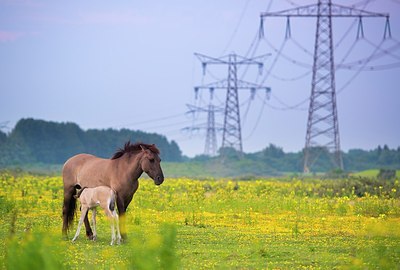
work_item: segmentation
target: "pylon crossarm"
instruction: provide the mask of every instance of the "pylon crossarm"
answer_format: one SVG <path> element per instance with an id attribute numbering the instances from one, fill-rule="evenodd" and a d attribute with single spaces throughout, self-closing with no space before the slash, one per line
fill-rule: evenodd
<path id="1" fill-rule="evenodd" d="M 222 112 L 225 110 L 222 108 L 214 105 L 213 104 L 211 108 L 209 107 L 206 108 L 193 105 L 189 104 L 186 104 L 189 110 L 185 113 L 188 114 L 196 112 L 211 112 L 209 111 L 218 112 Z"/>
<path id="2" fill-rule="evenodd" d="M 236 59 L 233 63 L 233 64 L 240 65 L 248 65 L 250 64 L 262 66 L 264 62 L 263 60 L 267 57 L 271 55 L 272 54 L 265 54 L 258 56 L 250 58 L 245 57 L 238 55 L 235 54 Z M 194 54 L 202 63 L 209 64 L 232 64 L 232 60 L 230 59 L 230 55 L 228 55 L 218 58 L 208 56 L 198 53 L 194 53 Z"/>
<path id="3" fill-rule="evenodd" d="M 242 89 L 250 90 L 255 89 L 263 89 L 269 92 L 271 90 L 270 87 L 265 86 L 258 84 L 252 83 L 238 79 L 237 82 L 237 87 L 239 90 Z M 228 86 L 228 79 L 224 79 L 219 81 L 203 85 L 194 87 L 194 89 L 222 89 L 226 90 Z"/>
<path id="4" fill-rule="evenodd" d="M 311 4 L 313 5 L 308 5 L 290 9 L 280 11 L 276 12 L 264 12 L 260 14 L 261 19 L 268 17 L 321 17 L 325 16 L 338 17 L 383 17 L 389 18 L 389 13 L 378 13 L 344 6 L 335 4 L 330 4 L 330 12 L 322 15 L 319 11 L 319 4 Z"/>

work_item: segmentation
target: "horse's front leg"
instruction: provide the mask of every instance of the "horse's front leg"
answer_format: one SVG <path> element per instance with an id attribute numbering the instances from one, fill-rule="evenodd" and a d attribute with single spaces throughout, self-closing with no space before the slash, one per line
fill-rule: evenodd
<path id="1" fill-rule="evenodd" d="M 88 218 L 88 212 L 87 212 L 84 219 L 84 222 L 86 230 L 86 234 L 89 240 L 93 240 L 94 236 L 93 237 L 93 232 L 90 226 L 90 224 Z"/>

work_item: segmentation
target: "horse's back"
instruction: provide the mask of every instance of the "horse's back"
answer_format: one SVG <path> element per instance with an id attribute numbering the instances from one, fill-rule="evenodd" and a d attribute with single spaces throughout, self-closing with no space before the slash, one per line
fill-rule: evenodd
<path id="1" fill-rule="evenodd" d="M 97 157 L 94 156 L 89 154 L 78 154 L 68 159 L 64 164 L 62 171 L 63 171 L 63 175 L 67 173 L 76 172 L 81 167 L 89 160 L 90 160 Z"/>
<path id="2" fill-rule="evenodd" d="M 88 187 L 96 186 L 100 183 L 96 183 L 102 178 L 98 174 L 103 174 L 103 170 L 106 168 L 106 164 L 110 161 L 88 154 L 79 154 L 72 157 L 66 161 L 63 167 L 63 180 L 65 186 L 69 186 L 77 184 Z"/>
<path id="3" fill-rule="evenodd" d="M 76 184 L 78 175 L 87 162 L 89 162 L 92 160 L 97 158 L 96 156 L 88 154 L 82 153 L 84 154 L 78 154 L 68 159 L 64 164 L 62 171 L 64 185 L 67 185 Z"/>

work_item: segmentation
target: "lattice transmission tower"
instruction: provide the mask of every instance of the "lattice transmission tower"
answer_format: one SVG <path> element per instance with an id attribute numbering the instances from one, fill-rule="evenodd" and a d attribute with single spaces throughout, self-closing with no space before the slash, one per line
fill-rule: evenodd
<path id="1" fill-rule="evenodd" d="M 207 116 L 206 140 L 205 144 L 204 155 L 215 156 L 217 153 L 217 138 L 216 134 L 215 117 L 215 107 L 211 102 L 208 107 Z"/>
<path id="2" fill-rule="evenodd" d="M 265 17 L 283 17 L 287 18 L 287 27 L 290 27 L 289 19 L 292 17 L 317 17 L 317 23 L 315 39 L 310 102 L 308 116 L 305 148 L 304 151 L 304 172 L 309 172 L 311 168 L 323 151 L 327 151 L 330 153 L 333 165 L 337 168 L 343 169 L 343 162 L 340 147 L 339 129 L 336 100 L 335 79 L 334 51 L 332 29 L 332 17 L 352 17 L 359 18 L 359 27 L 358 32 L 362 31 L 362 18 L 367 17 L 386 17 L 386 23 L 384 37 L 390 35 L 389 14 L 377 13 L 367 11 L 335 4 L 330 0 L 319 0 L 317 4 L 304 6 L 276 12 L 269 12 L 261 13 L 261 35 L 263 32 L 263 22 Z M 286 35 L 290 34 L 290 28 L 286 28 Z"/>
<path id="3" fill-rule="evenodd" d="M 206 124 L 202 124 L 186 128 L 186 129 L 191 130 L 206 130 L 206 135 L 204 151 L 204 155 L 211 156 L 216 156 L 218 148 L 217 139 L 217 132 L 223 129 L 217 125 L 215 121 L 215 113 L 223 113 L 223 109 L 218 107 L 213 104 L 213 95 L 214 89 L 210 88 L 210 100 L 208 106 L 204 107 L 197 106 L 189 104 L 187 106 L 189 110 L 187 113 L 194 113 L 198 112 L 207 113 L 207 120 Z M 196 89 L 196 98 L 197 100 L 198 89 Z"/>
<path id="4" fill-rule="evenodd" d="M 260 74 L 263 67 L 263 63 L 262 59 L 268 55 L 264 55 L 257 57 L 249 58 L 243 57 L 233 53 L 223 57 L 216 58 L 196 53 L 195 54 L 202 64 L 204 75 L 205 73 L 207 65 L 228 65 L 228 74 L 227 79 L 200 86 L 195 86 L 195 91 L 199 91 L 201 89 L 209 89 L 213 91 L 216 89 L 223 89 L 227 91 L 226 93 L 223 128 L 222 147 L 232 147 L 240 153 L 243 153 L 243 148 L 241 132 L 240 110 L 239 103 L 239 98 L 238 89 L 249 89 L 253 91 L 263 89 L 269 92 L 271 88 L 257 84 L 248 82 L 238 79 L 238 66 L 243 65 L 257 65 L 259 68 Z"/>

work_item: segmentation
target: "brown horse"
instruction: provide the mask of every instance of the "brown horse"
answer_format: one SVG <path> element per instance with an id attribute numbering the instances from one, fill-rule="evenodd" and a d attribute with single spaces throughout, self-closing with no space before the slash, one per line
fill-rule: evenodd
<path id="1" fill-rule="evenodd" d="M 156 185 L 162 184 L 164 180 L 164 176 L 160 164 L 159 151 L 154 144 L 150 145 L 141 143 L 132 144 L 128 141 L 124 146 L 115 153 L 111 159 L 104 159 L 88 154 L 79 154 L 70 158 L 64 165 L 62 171 L 64 187 L 63 220 L 63 234 L 67 236 L 67 231 L 73 221 L 76 207 L 76 198 L 73 197 L 76 193 L 75 186 L 88 187 L 107 186 L 116 192 L 117 198 L 117 206 L 119 214 L 121 218 L 120 222 L 121 232 L 125 235 L 124 221 L 123 216 L 139 185 L 138 179 L 144 172 L 153 179 Z M 86 214 L 84 221 L 86 229 L 86 234 L 89 239 L 93 239 L 93 233 Z"/>

